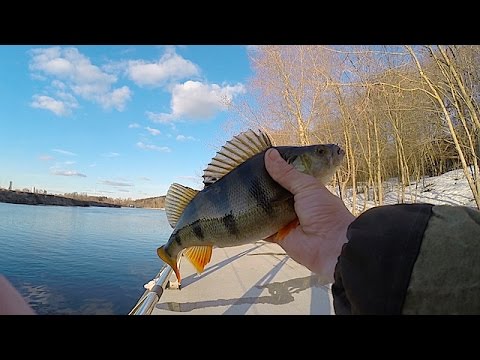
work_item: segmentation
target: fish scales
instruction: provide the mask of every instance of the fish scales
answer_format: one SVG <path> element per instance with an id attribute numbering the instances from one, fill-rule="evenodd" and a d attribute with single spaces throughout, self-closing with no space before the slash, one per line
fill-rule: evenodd
<path id="1" fill-rule="evenodd" d="M 276 232 L 278 228 L 287 224 L 296 218 L 293 205 L 293 195 L 275 182 L 267 173 L 264 164 L 264 152 L 256 155 L 237 167 L 228 174 L 196 195 L 185 209 L 176 227 L 181 238 L 191 238 L 192 232 L 196 239 L 192 239 L 191 245 L 213 245 L 220 247 L 244 244 L 253 241 L 268 237 Z M 263 225 L 258 232 L 258 223 Z M 200 231 L 203 236 L 197 236 Z"/>

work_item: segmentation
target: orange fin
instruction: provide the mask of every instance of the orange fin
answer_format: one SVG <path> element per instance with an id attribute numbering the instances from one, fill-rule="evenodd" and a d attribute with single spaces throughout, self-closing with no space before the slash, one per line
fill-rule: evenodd
<path id="1" fill-rule="evenodd" d="M 205 265 L 209 263 L 211 259 L 212 251 L 212 246 L 195 246 L 187 248 L 184 252 L 185 257 L 193 264 L 198 274 L 199 273 L 203 272 Z"/>
<path id="2" fill-rule="evenodd" d="M 179 270 L 177 264 L 177 260 L 169 256 L 166 252 L 163 245 L 162 247 L 157 248 L 157 255 L 166 263 L 171 266 L 177 278 L 179 285 L 181 282 L 181 278 Z"/>
<path id="3" fill-rule="evenodd" d="M 276 243 L 282 240 L 293 230 L 300 224 L 298 218 L 295 219 L 282 228 L 276 233 L 264 239 L 265 241 L 272 242 Z"/>

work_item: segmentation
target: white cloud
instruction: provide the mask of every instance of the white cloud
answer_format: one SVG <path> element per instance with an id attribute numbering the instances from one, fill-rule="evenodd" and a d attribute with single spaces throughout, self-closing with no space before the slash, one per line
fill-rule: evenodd
<path id="1" fill-rule="evenodd" d="M 115 152 L 110 152 L 102 154 L 103 157 L 111 158 L 120 156 L 120 154 Z"/>
<path id="2" fill-rule="evenodd" d="M 126 182 L 117 181 L 111 180 L 101 180 L 99 183 L 106 185 L 119 187 L 132 186 L 133 186 L 133 184 Z"/>
<path id="3" fill-rule="evenodd" d="M 126 72 L 128 67 L 128 63 L 129 62 L 121 60 L 123 61 L 109 61 L 105 64 L 102 65 L 101 68 L 104 72 L 115 75 L 119 75 Z"/>
<path id="4" fill-rule="evenodd" d="M 192 136 L 178 135 L 176 138 L 177 141 L 181 141 L 192 140 L 192 141 L 197 140 Z"/>
<path id="5" fill-rule="evenodd" d="M 154 122 L 159 123 L 168 123 L 175 119 L 174 118 L 174 117 L 169 114 L 163 113 L 155 113 L 150 111 L 146 111 L 146 114 L 149 119 Z"/>
<path id="6" fill-rule="evenodd" d="M 51 172 L 55 175 L 66 176 L 71 176 L 86 177 L 86 175 L 75 170 L 60 170 L 56 169 L 58 170 L 54 170 Z"/>
<path id="7" fill-rule="evenodd" d="M 138 128 L 141 126 L 137 123 L 132 123 L 128 125 L 128 128 Z"/>
<path id="8" fill-rule="evenodd" d="M 110 92 L 105 93 L 99 96 L 98 97 L 98 102 L 106 109 L 110 108 L 114 108 L 119 111 L 123 111 L 125 107 L 126 102 L 131 99 L 132 92 L 127 86 L 123 86 L 114 90 Z"/>
<path id="9" fill-rule="evenodd" d="M 145 128 L 151 135 L 156 136 L 160 134 L 161 134 L 160 130 L 153 128 L 147 127 Z"/>
<path id="10" fill-rule="evenodd" d="M 60 149 L 52 149 L 52 151 L 65 155 L 72 156 L 76 156 L 78 155 L 74 153 L 66 150 Z"/>
<path id="11" fill-rule="evenodd" d="M 66 88 L 66 84 L 61 81 L 57 80 L 53 80 L 51 83 L 52 87 L 57 88 L 61 90 L 65 90 Z"/>
<path id="12" fill-rule="evenodd" d="M 30 105 L 34 108 L 44 109 L 52 112 L 58 116 L 65 116 L 71 113 L 71 109 L 78 107 L 75 101 L 75 103 L 55 99 L 49 96 L 43 95 L 37 95 L 32 96 L 32 101 Z"/>
<path id="13" fill-rule="evenodd" d="M 31 79 L 40 81 L 44 81 L 47 80 L 47 77 L 44 76 L 39 74 L 33 73 L 30 74 Z"/>
<path id="14" fill-rule="evenodd" d="M 71 165 L 77 163 L 74 161 L 67 161 L 63 162 L 65 165 Z"/>
<path id="15" fill-rule="evenodd" d="M 78 103 L 75 97 L 69 93 L 65 91 L 61 90 L 59 90 L 55 92 L 55 95 L 63 101 L 68 107 L 73 109 L 78 107 Z"/>
<path id="16" fill-rule="evenodd" d="M 42 76 L 53 77 L 52 83 L 52 87 L 63 91 L 72 97 L 72 93 L 85 99 L 99 104 L 106 109 L 114 108 L 119 111 L 123 110 L 127 101 L 131 99 L 131 90 L 126 86 L 118 88 L 112 88 L 117 81 L 117 76 L 102 71 L 98 66 L 92 64 L 89 58 L 79 52 L 78 49 L 72 47 L 68 48 L 54 47 L 50 48 L 39 48 L 31 50 L 31 58 L 30 69 L 34 74 Z"/>
<path id="17" fill-rule="evenodd" d="M 155 113 L 148 111 L 146 113 L 150 120 L 161 123 L 168 123 L 183 118 L 194 119 L 208 119 L 213 117 L 217 112 L 226 110 L 228 105 L 232 102 L 235 96 L 246 91 L 244 85 L 239 83 L 232 86 L 229 85 L 221 86 L 217 84 L 207 84 L 196 81 L 187 81 L 184 83 L 175 85 L 172 90 L 171 113 Z"/>
<path id="18" fill-rule="evenodd" d="M 155 145 L 145 144 L 142 142 L 137 142 L 137 147 L 147 150 L 152 150 L 164 152 L 171 152 L 170 148 L 166 147 L 160 147 Z"/>
<path id="19" fill-rule="evenodd" d="M 138 179 L 146 181 L 151 181 L 151 178 L 144 176 L 143 176 Z"/>
<path id="20" fill-rule="evenodd" d="M 157 62 L 147 62 L 143 60 L 134 60 L 128 61 L 127 74 L 130 79 L 140 86 L 159 86 L 163 85 L 169 81 L 179 80 L 199 74 L 199 67 L 190 61 L 185 59 L 176 53 L 174 49 L 169 47 L 164 55 Z"/>
<path id="21" fill-rule="evenodd" d="M 55 158 L 49 155 L 42 155 L 38 157 L 40 158 L 39 159 L 43 161 L 49 161 L 54 159 Z"/>

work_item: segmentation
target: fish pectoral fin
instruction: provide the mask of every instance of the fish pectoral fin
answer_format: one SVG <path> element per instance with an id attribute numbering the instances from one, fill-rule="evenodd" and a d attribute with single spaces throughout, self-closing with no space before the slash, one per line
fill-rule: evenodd
<path id="1" fill-rule="evenodd" d="M 193 246 L 186 249 L 183 254 L 193 265 L 198 273 L 203 273 L 205 265 L 209 263 L 211 259 L 212 251 L 212 246 L 208 245 L 202 246 Z"/>
<path id="2" fill-rule="evenodd" d="M 293 230 L 300 224 L 298 218 L 296 218 L 278 231 L 278 232 L 264 239 L 264 241 L 272 242 L 276 243 L 282 240 Z"/>

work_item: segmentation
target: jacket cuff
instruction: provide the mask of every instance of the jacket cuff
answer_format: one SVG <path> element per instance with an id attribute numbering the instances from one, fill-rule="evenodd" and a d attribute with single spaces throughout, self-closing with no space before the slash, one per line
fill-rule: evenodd
<path id="1" fill-rule="evenodd" d="M 432 213 L 432 204 L 398 204 L 378 207 L 367 210 L 351 223 L 347 231 L 348 242 L 344 244 L 335 269 L 332 291 L 334 302 L 335 314 L 401 314 L 413 267 L 418 255 L 425 230 Z"/>

